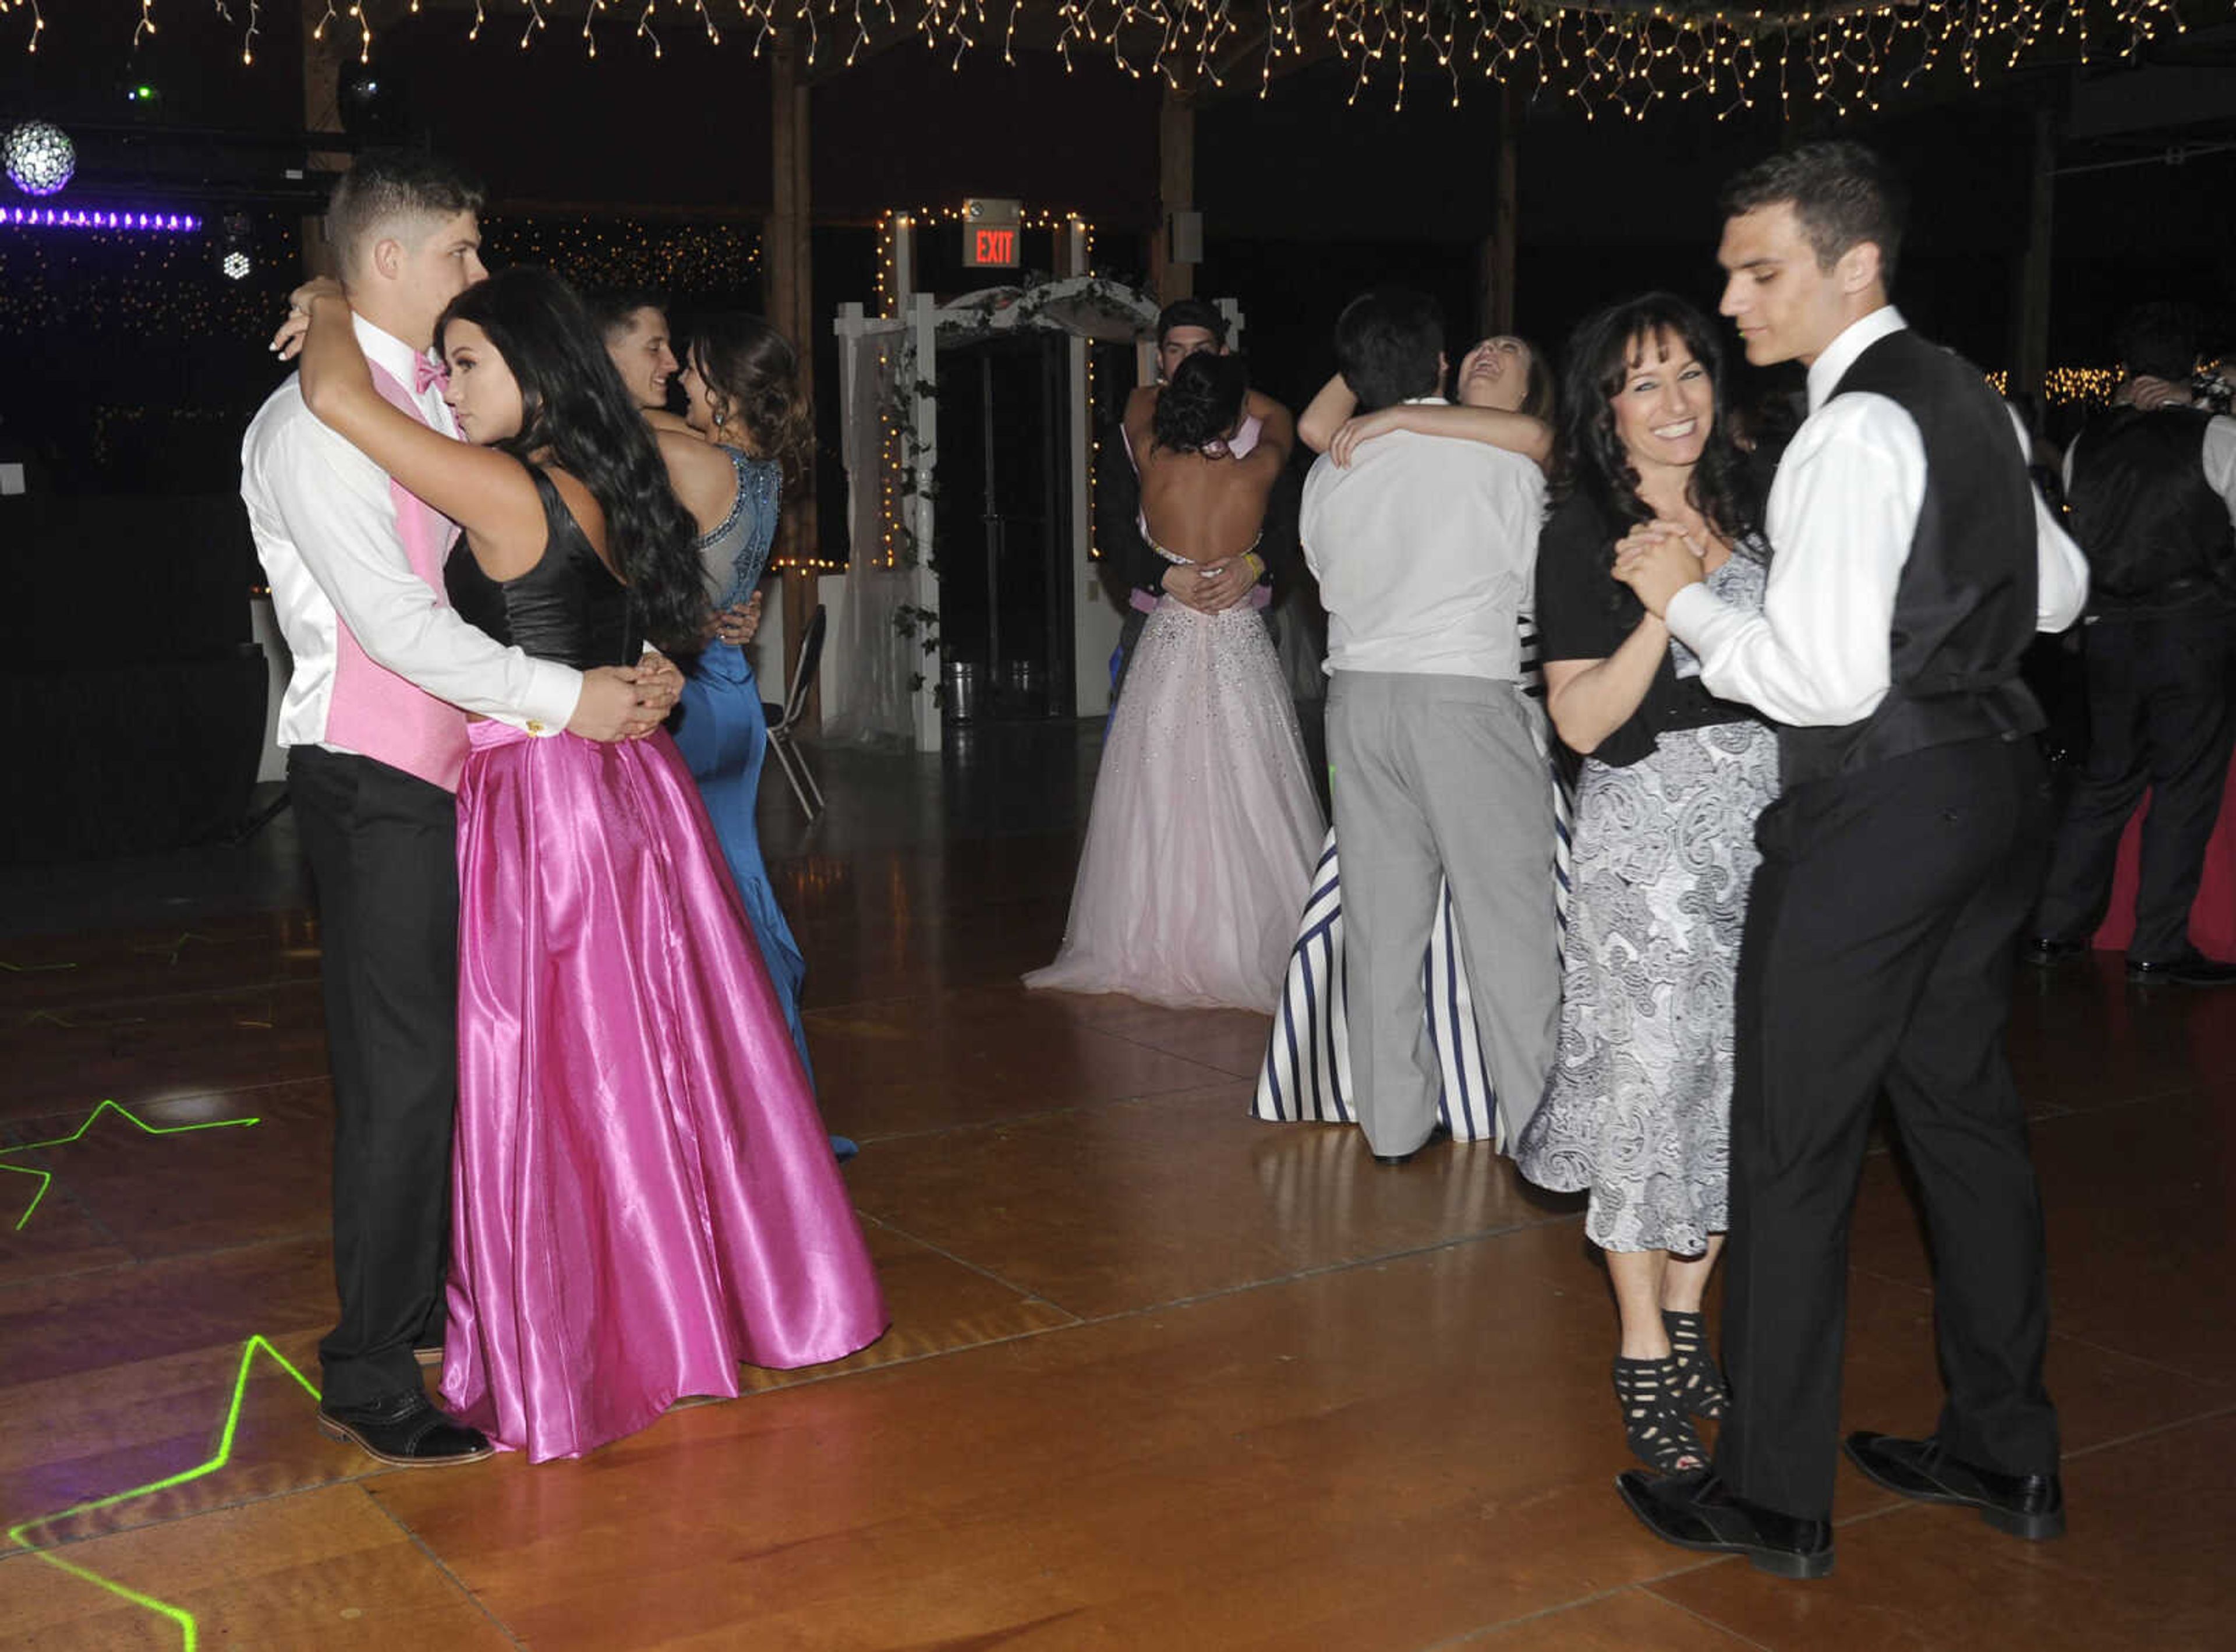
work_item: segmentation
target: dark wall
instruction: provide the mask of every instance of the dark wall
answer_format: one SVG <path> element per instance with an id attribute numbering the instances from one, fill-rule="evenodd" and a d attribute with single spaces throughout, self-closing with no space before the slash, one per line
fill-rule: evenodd
<path id="1" fill-rule="evenodd" d="M 70 128 L 80 123 L 156 121 L 184 125 L 293 131 L 301 126 L 299 23 L 295 6 L 269 3 L 262 4 L 253 65 L 241 62 L 246 5 L 235 5 L 230 24 L 206 4 L 162 4 L 157 10 L 161 30 L 133 44 L 139 5 L 49 5 L 36 53 L 23 49 L 32 25 L 28 6 L 0 17 L 0 121 L 32 112 Z M 156 88 L 161 96 L 150 105 L 127 101 L 127 89 L 141 84 Z"/>
<path id="2" fill-rule="evenodd" d="M 573 42 L 545 36 L 523 53 L 516 29 L 489 25 L 477 43 L 463 42 L 457 15 L 428 13 L 406 20 L 379 43 L 383 63 L 395 64 L 414 119 L 437 144 L 483 174 L 497 201 L 598 203 L 623 209 L 711 209 L 758 217 L 770 207 L 772 122 L 769 60 L 753 56 L 751 28 L 727 29 L 718 46 L 694 28 L 665 25 L 659 59 L 613 23 L 595 62 Z M 970 194 L 1004 195 L 1102 220 L 1145 222 L 1150 215 L 1156 168 L 1156 94 L 1090 53 L 1069 75 L 1050 53 L 1022 54 L 1015 69 L 983 49 L 957 68 L 912 43 L 861 60 L 812 91 L 812 200 L 818 218 L 871 221 L 887 208 L 950 205 Z M 821 56 L 827 67 L 844 59 L 845 38 L 827 30 Z"/>

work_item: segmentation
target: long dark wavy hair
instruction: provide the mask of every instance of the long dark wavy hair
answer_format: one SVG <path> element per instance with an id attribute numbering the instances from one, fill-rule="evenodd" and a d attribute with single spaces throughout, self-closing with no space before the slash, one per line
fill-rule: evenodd
<path id="1" fill-rule="evenodd" d="M 465 289 L 445 310 L 434 332 L 438 353 L 450 324 L 466 320 L 483 330 L 519 385 L 523 399 L 522 429 L 492 446 L 529 463 L 544 460 L 582 480 L 605 514 L 609 550 L 645 621 L 647 635 L 662 648 L 689 650 L 698 647 L 707 610 L 703 570 L 695 549 L 696 524 L 673 493 L 650 427 L 624 387 L 592 317 L 571 286 L 547 269 L 513 267 Z"/>
<path id="2" fill-rule="evenodd" d="M 1156 444 L 1173 451 L 1196 452 L 1213 443 L 1224 439 L 1236 426 L 1246 398 L 1249 371 L 1242 357 L 1198 351 L 1183 359 L 1157 398 L 1151 424 Z"/>
<path id="3" fill-rule="evenodd" d="M 1562 393 L 1561 491 L 1588 497 L 1619 530 L 1653 519 L 1654 511 L 1638 495 L 1639 477 L 1619 437 L 1612 402 L 1625 386 L 1640 354 L 1664 339 L 1680 340 L 1707 372 L 1713 392 L 1713 419 L 1705 446 L 1687 483 L 1687 498 L 1721 537 L 1735 543 L 1759 530 L 1762 503 L 1758 483 L 1733 440 L 1726 403 L 1724 358 L 1715 327 L 1693 306 L 1673 294 L 1656 291 L 1616 304 L 1589 317 L 1575 329 L 1568 345 Z"/>
<path id="4" fill-rule="evenodd" d="M 798 354 L 792 343 L 762 317 L 738 311 L 718 311 L 691 315 L 680 331 L 678 358 L 695 369 L 706 381 L 715 411 L 723 418 L 722 431 L 742 431 L 757 457 L 775 460 L 782 466 L 787 485 L 804 480 L 812 462 L 814 444 L 813 416 L 801 382 Z"/>

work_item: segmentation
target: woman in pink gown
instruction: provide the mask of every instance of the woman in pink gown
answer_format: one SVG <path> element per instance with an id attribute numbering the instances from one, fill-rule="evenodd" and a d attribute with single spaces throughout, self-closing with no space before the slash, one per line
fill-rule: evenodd
<path id="1" fill-rule="evenodd" d="M 1206 614 L 1165 596 L 1144 628 L 1109 726 L 1062 946 L 1054 964 L 1023 977 L 1028 987 L 1119 993 L 1177 1007 L 1273 1008 L 1325 824 L 1310 782 L 1290 690 L 1261 615 L 1247 603 Z M 1292 446 L 1293 424 L 1279 405 L 1259 397 L 1259 439 L 1245 457 L 1227 451 L 1251 401 L 1240 359 L 1202 353 L 1184 360 L 1154 405 L 1150 425 L 1128 433 L 1141 469 L 1148 543 L 1178 570 L 1220 565 L 1253 550 L 1269 493 Z"/>
<path id="2" fill-rule="evenodd" d="M 477 721 L 460 792 L 460 1072 L 442 1404 L 457 1418 L 536 1461 L 578 1454 L 649 1425 L 681 1396 L 739 1394 L 740 1362 L 788 1368 L 839 1359 L 876 1339 L 888 1322 L 882 1296 L 805 1074 L 694 783 L 666 733 L 611 746 Z M 315 282 L 298 295 L 312 313 L 301 368 L 311 409 L 417 496 L 464 526 L 444 574 L 452 607 L 499 640 L 577 668 L 635 661 L 644 636 L 687 649 L 703 631 L 706 601 L 692 521 L 669 490 L 650 431 L 630 402 L 580 299 L 556 275 L 522 268 L 466 289 L 436 327 L 463 441 L 451 441 L 388 404 L 371 378 L 338 287 Z"/>

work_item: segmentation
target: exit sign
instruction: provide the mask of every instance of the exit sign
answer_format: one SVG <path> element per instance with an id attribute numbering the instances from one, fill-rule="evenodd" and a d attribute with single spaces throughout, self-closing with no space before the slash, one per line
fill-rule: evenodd
<path id="1" fill-rule="evenodd" d="M 1015 226 L 997 227 L 965 225 L 965 265 L 971 267 L 1017 267 L 1020 263 L 1018 241 L 1020 230 Z"/>
<path id="2" fill-rule="evenodd" d="M 977 197 L 965 201 L 963 212 L 964 262 L 967 267 L 1016 268 L 1021 264 L 1020 236 L 1023 203 L 1014 199 Z"/>

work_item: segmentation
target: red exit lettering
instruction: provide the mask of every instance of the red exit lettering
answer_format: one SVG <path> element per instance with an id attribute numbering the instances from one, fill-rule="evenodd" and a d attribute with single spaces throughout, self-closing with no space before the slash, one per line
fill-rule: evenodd
<path id="1" fill-rule="evenodd" d="M 974 232 L 972 264 L 981 266 L 1012 266 L 1017 262 L 1016 230 L 1010 228 L 977 228 Z"/>

